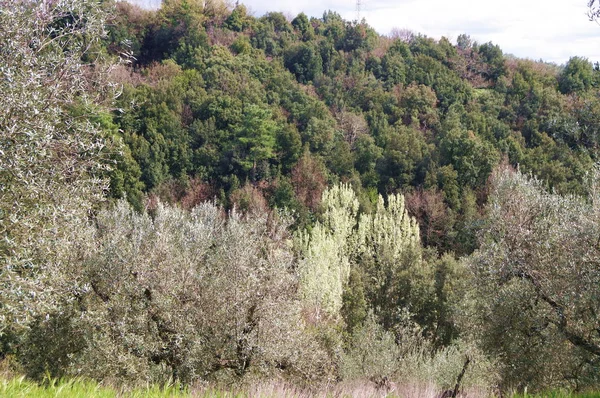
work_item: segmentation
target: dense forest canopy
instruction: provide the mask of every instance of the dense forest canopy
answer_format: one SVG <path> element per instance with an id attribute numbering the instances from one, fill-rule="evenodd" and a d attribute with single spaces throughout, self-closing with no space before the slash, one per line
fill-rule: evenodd
<path id="1" fill-rule="evenodd" d="M 110 27 L 106 47 L 112 54 L 129 53 L 132 63 L 117 75 L 125 89 L 117 104 L 121 110 L 112 120 L 129 149 L 128 170 L 112 180 L 112 196 L 126 196 L 140 210 L 144 191 L 168 201 L 194 203 L 189 194 L 203 192 L 202 199 L 216 196 L 226 208 L 242 200 L 250 187 L 272 207 L 293 209 L 300 215 L 299 224 L 311 222 L 315 197 L 319 197 L 324 185 L 348 181 L 357 192 L 362 209 L 372 209 L 378 194 L 401 192 L 407 196 L 411 213 L 418 216 L 426 245 L 464 255 L 475 248 L 464 227 L 486 200 L 486 182 L 493 168 L 503 161 L 540 178 L 548 188 L 561 193 L 584 193 L 582 181 L 596 159 L 597 139 L 596 127 L 598 70 L 588 60 L 575 57 L 563 66 L 505 57 L 498 45 L 473 42 L 467 34 L 459 36 L 456 44 L 407 32 L 401 37 L 382 37 L 364 23 L 344 21 L 338 14 L 327 10 L 319 20 L 300 14 L 289 22 L 282 14 L 270 13 L 259 18 L 248 15 L 243 4 L 229 10 L 223 3 L 168 2 L 158 12 L 147 12 L 125 3 L 118 3 L 120 11 Z M 309 176 L 316 181 L 302 181 Z"/>
<path id="2" fill-rule="evenodd" d="M 159 10 L 147 11 L 126 2 L 65 0 L 43 3 L 18 0 L 0 3 L 0 260 L 0 357 L 31 378 L 74 376 L 131 383 L 208 382 L 227 383 L 279 378 L 303 385 L 366 379 L 386 389 L 390 382 L 432 382 L 438 389 L 492 391 L 599 388 L 600 344 L 598 318 L 600 290 L 598 172 L 600 133 L 600 66 L 575 56 L 562 66 L 506 56 L 496 44 L 475 42 L 465 33 L 453 43 L 406 31 L 382 37 L 363 21 L 347 21 L 327 10 L 320 19 L 271 13 L 254 18 L 242 3 L 232 7 L 220 1 L 166 0 Z"/>

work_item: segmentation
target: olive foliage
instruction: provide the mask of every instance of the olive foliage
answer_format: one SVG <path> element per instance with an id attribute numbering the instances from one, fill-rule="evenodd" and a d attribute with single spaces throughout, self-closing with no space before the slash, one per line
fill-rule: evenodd
<path id="1" fill-rule="evenodd" d="M 111 85 L 104 80 L 108 64 L 98 54 L 98 42 L 103 37 L 106 11 L 99 2 L 83 0 L 60 0 L 49 2 L 17 1 L 0 1 L 0 92 L 0 253 L 0 336 L 24 325 L 34 316 L 41 315 L 54 308 L 70 294 L 76 284 L 70 278 L 70 262 L 80 254 L 78 248 L 91 210 L 104 198 L 107 182 L 103 180 L 105 141 L 98 125 L 91 122 L 105 99 L 110 99 Z"/>
<path id="2" fill-rule="evenodd" d="M 320 376 L 319 368 L 326 359 L 319 347 L 306 331 L 300 313 L 300 303 L 297 292 L 298 284 L 287 219 L 267 214 L 251 214 L 244 216 L 235 211 L 226 213 L 214 204 L 204 203 L 189 211 L 159 204 L 152 215 L 135 213 L 123 200 L 113 208 L 98 214 L 93 245 L 82 264 L 81 277 L 85 282 L 86 294 L 80 297 L 77 309 L 84 332 L 83 349 L 73 353 L 75 359 L 67 371 L 102 379 L 119 377 L 136 381 L 147 379 L 162 382 L 177 380 L 187 383 L 197 379 L 214 380 L 235 378 L 287 368 L 291 374 Z"/>
<path id="3" fill-rule="evenodd" d="M 482 331 L 481 337 L 486 348 L 503 359 L 504 383 L 515 387 L 547 387 L 551 385 L 597 383 L 597 369 L 600 353 L 599 323 L 597 314 L 600 309 L 600 247 L 597 240 L 600 235 L 600 211 L 597 187 L 597 169 L 593 174 L 589 197 L 565 196 L 547 191 L 538 180 L 518 172 L 505 169 L 496 172 L 492 180 L 487 222 L 481 234 L 480 247 L 468 260 L 474 279 L 477 302 L 478 324 Z"/>

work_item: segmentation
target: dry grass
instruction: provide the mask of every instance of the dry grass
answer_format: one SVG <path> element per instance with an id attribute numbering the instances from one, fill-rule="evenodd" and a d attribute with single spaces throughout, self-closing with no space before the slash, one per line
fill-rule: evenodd
<path id="1" fill-rule="evenodd" d="M 405 383 L 401 384 L 390 382 L 381 387 L 370 381 L 360 381 L 359 380 L 322 386 L 318 388 L 300 388 L 291 384 L 281 381 L 263 382 L 254 384 L 243 390 L 233 390 L 229 391 L 215 390 L 207 386 L 192 388 L 190 393 L 192 397 L 247 398 L 344 398 L 349 397 L 382 398 L 386 397 L 419 398 L 435 398 L 440 396 L 443 391 L 438 390 L 433 383 Z M 471 388 L 458 395 L 462 398 L 482 398 L 491 396 L 488 390 Z"/>

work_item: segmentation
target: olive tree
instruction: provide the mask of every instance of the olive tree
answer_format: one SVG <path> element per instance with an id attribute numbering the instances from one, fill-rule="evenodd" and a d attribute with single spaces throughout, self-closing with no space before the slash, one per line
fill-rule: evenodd
<path id="1" fill-rule="evenodd" d="M 271 376 L 278 374 L 310 380 L 324 375 L 323 369 L 329 369 L 327 356 L 307 331 L 301 316 L 298 283 L 287 218 L 266 214 L 241 214 L 233 210 L 228 214 L 214 204 L 204 203 L 189 211 L 160 204 L 151 215 L 137 213 L 121 200 L 115 208 L 102 211 L 97 215 L 95 231 L 89 250 L 82 259 L 80 271 L 72 276 L 82 282 L 70 311 L 65 310 L 39 322 L 32 346 L 23 361 L 32 376 L 49 370 L 53 375 L 79 375 L 101 380 L 115 380 L 189 383 L 197 379 L 217 381 L 238 379 L 254 375 Z M 54 358 L 63 358 L 62 362 L 48 364 L 42 353 L 35 350 L 35 346 L 50 347 Z M 62 319 L 67 311 L 71 318 Z"/>
<path id="2" fill-rule="evenodd" d="M 96 44 L 104 33 L 104 3 L 90 0 L 60 0 L 39 2 L 24 0 L 0 0 L 0 7 L 0 148 L 0 339 L 37 317 L 59 307 L 63 297 L 70 297 L 77 284 L 68 277 L 70 270 L 66 264 L 79 255 L 78 244 L 84 239 L 89 213 L 103 198 L 107 185 L 102 178 L 104 143 L 100 129 L 89 121 L 99 103 L 109 98 L 104 63 L 95 53 Z"/>
<path id="3" fill-rule="evenodd" d="M 568 383 L 598 383 L 597 370 L 600 358 L 600 213 L 600 203 L 597 188 L 592 182 L 589 197 L 564 196 L 545 190 L 541 181 L 510 170 L 498 170 L 492 177 L 486 224 L 480 236 L 480 248 L 467 260 L 474 276 L 475 299 L 477 311 L 474 323 L 480 327 L 483 345 L 503 362 L 504 386 L 522 388 L 546 387 Z M 597 171 L 593 180 L 597 180 Z"/>

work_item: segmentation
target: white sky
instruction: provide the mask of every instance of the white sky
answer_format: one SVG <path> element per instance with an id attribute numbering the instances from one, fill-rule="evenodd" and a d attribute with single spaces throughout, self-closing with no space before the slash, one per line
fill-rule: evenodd
<path id="1" fill-rule="evenodd" d="M 466 33 L 475 41 L 482 43 L 490 41 L 499 45 L 505 54 L 513 54 L 519 57 L 564 64 L 571 56 L 583 56 L 593 62 L 600 61 L 600 25 L 587 19 L 587 0 L 547 0 L 543 1 L 523 0 L 484 1 L 464 0 L 361 0 L 362 5 L 361 18 L 365 18 L 368 24 L 382 34 L 388 34 L 392 28 L 408 29 L 438 39 L 443 36 L 454 42 L 459 34 Z M 263 0 L 241 0 L 253 15 L 258 17 L 269 11 L 280 11 L 292 17 L 303 11 L 309 16 L 321 17 L 326 10 L 336 11 L 346 20 L 356 20 L 356 0 L 343 1 L 339 0 L 308 0 L 302 1 L 286 0 L 274 2 Z"/>

